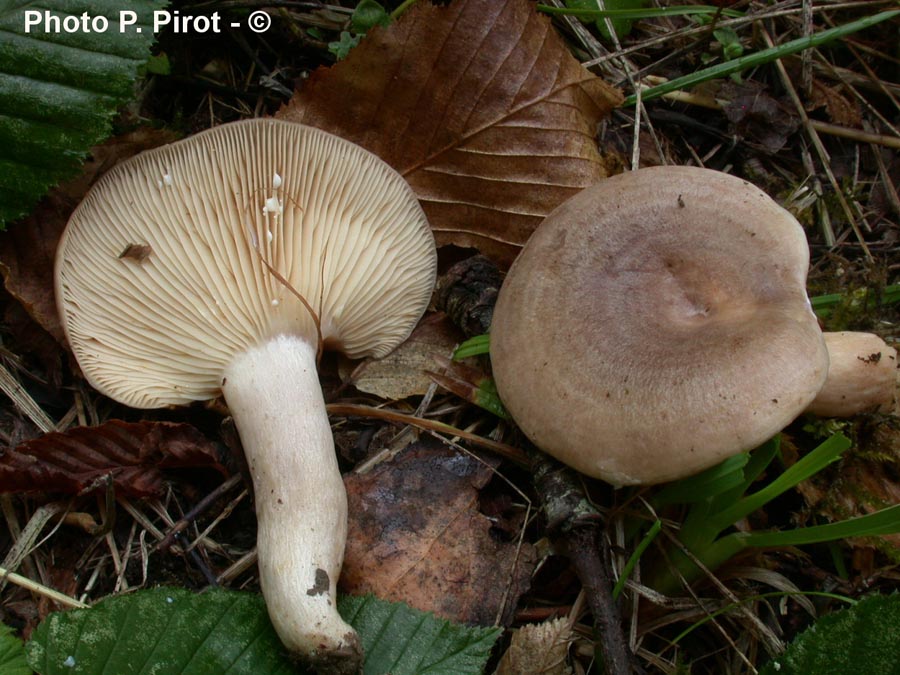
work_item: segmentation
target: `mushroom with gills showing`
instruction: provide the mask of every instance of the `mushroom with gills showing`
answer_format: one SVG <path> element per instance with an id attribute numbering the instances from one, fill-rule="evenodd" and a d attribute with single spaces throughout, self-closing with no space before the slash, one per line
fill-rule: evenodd
<path id="1" fill-rule="evenodd" d="M 260 582 L 274 628 L 290 652 L 326 673 L 357 673 L 363 661 L 358 635 L 337 613 L 335 593 L 346 540 L 347 501 L 316 371 L 320 346 L 340 349 L 352 358 L 384 356 L 407 337 L 429 303 L 436 272 L 436 250 L 431 230 L 413 192 L 398 173 L 368 151 L 320 130 L 269 118 L 225 124 L 176 143 L 141 154 L 114 167 L 98 181 L 72 215 L 60 243 L 56 261 L 56 298 L 69 343 L 86 378 L 97 390 L 131 407 L 154 408 L 213 399 L 223 394 L 238 429 L 254 485 Z"/>
<path id="2" fill-rule="evenodd" d="M 826 345 L 805 291 L 809 254 L 803 229 L 790 214 L 753 185 L 724 173 L 692 167 L 653 167 L 612 177 L 588 188 L 563 203 L 542 222 L 515 261 L 501 287 L 491 329 L 491 358 L 499 395 L 524 433 L 540 448 L 583 473 L 617 485 L 661 483 L 690 475 L 768 440 L 808 407 L 827 379 L 829 360 Z"/>

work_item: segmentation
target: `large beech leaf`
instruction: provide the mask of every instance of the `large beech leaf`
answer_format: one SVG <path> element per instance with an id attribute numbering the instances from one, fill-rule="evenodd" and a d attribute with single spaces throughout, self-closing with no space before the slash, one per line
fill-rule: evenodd
<path id="1" fill-rule="evenodd" d="M 210 467 L 226 473 L 219 461 L 216 446 L 195 428 L 187 424 L 145 421 L 133 423 L 112 420 L 95 427 L 75 427 L 63 433 L 48 433 L 8 450 L 0 458 L 0 492 L 27 492 L 34 491 L 76 494 L 86 489 L 100 486 L 99 479 L 109 476 L 119 492 L 130 496 L 143 497 L 161 494 L 164 480 L 159 469 L 185 467 Z"/>
<path id="2" fill-rule="evenodd" d="M 131 0 L 127 8 L 137 13 L 138 23 L 126 30 L 119 31 L 119 13 L 123 4 L 114 0 L 40 0 L 0 0 L 0 227 L 26 213 L 48 188 L 75 172 L 90 147 L 109 135 L 113 116 L 120 105 L 129 99 L 140 67 L 146 61 L 153 38 L 151 22 L 154 10 L 165 6 L 160 0 Z M 88 15 L 106 17 L 110 23 L 104 32 L 77 30 L 44 31 L 44 26 L 32 26 L 27 33 L 25 15 L 28 10 L 59 17 Z"/>
<path id="3" fill-rule="evenodd" d="M 606 175 L 594 140 L 598 122 L 620 101 L 620 94 L 587 71 L 571 55 L 549 21 L 527 0 L 456 0 L 445 8 L 421 1 L 390 27 L 373 29 L 347 59 L 330 68 L 317 70 L 279 116 L 323 128 L 369 148 L 398 170 L 416 191 L 440 243 L 470 246 L 508 263 L 544 216 L 567 197 Z"/>
<path id="4" fill-rule="evenodd" d="M 860 673 L 867 675 L 900 675 L 900 595 L 887 596 L 871 596 L 846 609 L 824 616 L 794 641 L 781 656 L 774 658 L 760 671 L 761 675 L 848 675 Z"/>
<path id="5" fill-rule="evenodd" d="M 218 589 L 196 594 L 182 589 L 160 588 L 105 599 L 90 609 L 54 613 L 38 626 L 27 649 L 29 664 L 41 675 L 232 675 L 302 675 L 309 671 L 290 662 L 270 623 L 261 597 L 254 594 Z M 347 597 L 338 602 L 342 615 L 358 630 L 366 655 L 364 675 L 475 675 L 480 672 L 500 631 L 454 625 L 401 605 L 371 598 Z"/>

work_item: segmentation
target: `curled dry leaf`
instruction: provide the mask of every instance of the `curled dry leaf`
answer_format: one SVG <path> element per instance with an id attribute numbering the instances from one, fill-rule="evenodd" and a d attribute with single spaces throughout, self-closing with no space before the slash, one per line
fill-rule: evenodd
<path id="1" fill-rule="evenodd" d="M 190 467 L 210 467 L 225 475 L 227 471 L 219 461 L 217 447 L 195 428 L 186 424 L 147 421 L 135 423 L 113 420 L 95 427 L 77 427 L 62 433 L 49 433 L 4 452 L 0 457 L 0 492 L 14 493 L 35 491 L 74 494 L 106 484 L 101 481 L 107 476 L 111 477 L 117 491 L 132 497 L 144 497 L 162 494 L 163 484 L 162 469 Z"/>
<path id="2" fill-rule="evenodd" d="M 345 477 L 349 502 L 349 537 L 340 584 L 345 593 L 358 594 L 373 593 L 386 600 L 403 601 L 418 609 L 455 621 L 491 625 L 499 614 L 505 618 L 526 589 L 536 556 L 528 544 L 518 547 L 516 541 L 505 541 L 492 532 L 492 521 L 479 511 L 479 490 L 491 478 L 491 469 L 479 460 L 430 441 L 410 446 L 392 460 L 378 465 L 367 475 L 353 474 Z"/>
<path id="3" fill-rule="evenodd" d="M 498 665 L 495 675 L 571 675 L 572 671 L 567 662 L 568 645 L 572 638 L 572 632 L 567 619 L 558 618 L 539 624 L 529 624 L 517 630 L 513 635 L 509 646 Z"/>
<path id="4" fill-rule="evenodd" d="M 597 125 L 621 99 L 621 94 L 588 72 L 570 53 L 548 18 L 539 14 L 529 0 L 457 0 L 445 8 L 421 1 L 388 28 L 374 28 L 343 62 L 318 70 L 278 116 L 316 126 L 365 146 L 397 169 L 416 191 L 439 243 L 478 248 L 483 253 L 508 264 L 542 218 L 566 198 L 606 175 L 595 141 Z"/>

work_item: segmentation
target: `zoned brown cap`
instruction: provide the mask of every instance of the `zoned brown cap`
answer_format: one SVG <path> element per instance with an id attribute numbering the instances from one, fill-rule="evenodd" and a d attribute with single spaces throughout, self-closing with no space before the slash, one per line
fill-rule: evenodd
<path id="1" fill-rule="evenodd" d="M 582 472 L 617 485 L 658 483 L 690 475 L 767 440 L 801 413 L 822 386 L 829 365 L 825 345 L 805 291 L 809 252 L 802 228 L 790 214 L 752 184 L 722 173 L 691 167 L 655 167 L 615 176 L 584 190 L 555 209 L 537 229 L 510 270 L 500 292 L 491 330 L 491 357 L 499 394 L 519 426 L 538 447 Z"/>

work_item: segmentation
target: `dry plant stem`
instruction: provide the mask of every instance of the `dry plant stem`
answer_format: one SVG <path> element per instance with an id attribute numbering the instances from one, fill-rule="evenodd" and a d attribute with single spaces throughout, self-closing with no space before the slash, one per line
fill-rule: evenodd
<path id="1" fill-rule="evenodd" d="M 810 120 L 782 61 L 776 60 L 775 65 L 784 86 L 795 106 L 798 115 L 807 131 L 807 135 L 816 151 L 825 172 L 850 226 L 854 233 L 867 260 L 872 263 L 874 259 L 862 234 L 859 224 L 846 199 L 844 193 L 831 168 L 829 155 L 817 132 L 810 124 Z M 775 43 L 764 29 L 760 32 L 768 48 L 773 47 Z"/>
<path id="2" fill-rule="evenodd" d="M 380 419 L 411 425 L 417 428 L 457 437 L 491 451 L 521 466 L 528 466 L 528 461 L 524 454 L 518 448 L 477 435 L 431 419 L 420 418 L 410 414 L 388 409 L 356 404 L 327 404 L 326 409 L 329 414 L 338 415 L 350 415 Z"/>
<path id="3" fill-rule="evenodd" d="M 613 585 L 605 555 L 599 556 L 598 551 L 603 551 L 599 523 L 587 523 L 573 527 L 567 538 L 570 559 L 581 581 L 594 618 L 594 629 L 600 643 L 607 675 L 631 675 L 634 671 L 631 654 L 623 631 L 620 613 L 611 593 Z"/>
<path id="4" fill-rule="evenodd" d="M 66 607 L 75 608 L 86 608 L 88 605 L 48 587 L 33 581 L 21 575 L 9 571 L 4 568 L 0 567 L 0 579 L 10 582 L 25 589 L 45 597 Z"/>
<path id="5" fill-rule="evenodd" d="M 237 356 L 226 369 L 222 390 L 238 429 L 253 481 L 258 528 L 257 547 L 261 587 L 272 623 L 284 644 L 297 657 L 314 664 L 319 673 L 357 674 L 362 662 L 361 646 L 356 632 L 340 618 L 336 606 L 336 584 L 342 564 L 347 530 L 347 497 L 335 455 L 331 431 L 316 370 L 316 346 L 302 338 L 280 335 Z"/>
<path id="6" fill-rule="evenodd" d="M 163 539 L 156 545 L 156 549 L 164 551 L 168 549 L 172 544 L 175 537 L 185 529 L 214 502 L 242 480 L 241 474 L 235 474 L 207 495 L 193 508 L 175 523 Z"/>
<path id="7" fill-rule="evenodd" d="M 549 528 L 562 533 L 569 557 L 581 582 L 594 619 L 596 635 L 607 675 L 629 675 L 634 672 L 632 657 L 623 629 L 619 608 L 612 596 L 613 581 L 611 577 L 609 559 L 602 542 L 602 516 L 585 495 L 578 475 L 550 457 L 536 450 L 532 450 L 534 484 L 545 511 Z"/>

